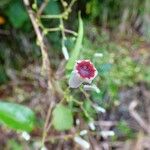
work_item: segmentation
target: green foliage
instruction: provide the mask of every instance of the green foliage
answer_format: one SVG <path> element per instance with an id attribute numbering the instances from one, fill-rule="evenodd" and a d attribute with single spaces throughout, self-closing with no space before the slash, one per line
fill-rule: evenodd
<path id="1" fill-rule="evenodd" d="M 86 100 L 85 100 L 83 104 L 83 107 L 85 111 L 84 112 L 84 116 L 85 116 L 87 121 L 90 121 L 95 118 L 96 112 L 94 108 L 93 110 L 92 103 L 93 102 Z"/>
<path id="2" fill-rule="evenodd" d="M 65 45 L 70 50 L 70 58 L 66 65 L 66 69 L 68 72 L 72 70 L 76 60 L 80 59 L 90 59 L 95 65 L 99 74 L 93 82 L 100 88 L 100 93 L 89 91 L 87 95 L 81 89 L 75 89 L 71 90 L 67 87 L 66 80 L 67 76 L 62 77 L 62 83 L 59 79 L 58 88 L 61 86 L 67 91 L 59 91 L 64 92 L 63 102 L 67 105 L 57 104 L 52 113 L 52 123 L 55 129 L 59 131 L 65 131 L 71 129 L 73 126 L 73 117 L 77 114 L 82 115 L 84 121 L 90 121 L 95 119 L 97 113 L 93 107 L 95 103 L 109 110 L 108 112 L 114 111 L 115 107 L 111 108 L 119 98 L 119 89 L 123 87 L 133 87 L 137 82 L 142 81 L 150 82 L 150 74 L 149 67 L 143 66 L 132 58 L 132 50 L 137 49 L 140 44 L 136 46 L 136 39 L 134 45 L 129 46 L 130 41 L 125 41 L 127 46 L 122 46 L 115 33 L 115 40 L 110 37 L 111 29 L 118 29 L 120 23 L 121 23 L 124 10 L 127 8 L 129 9 L 129 15 L 127 19 L 129 25 L 134 23 L 139 16 L 137 14 L 141 14 L 143 10 L 143 15 L 144 17 L 143 1 L 139 7 L 140 1 L 138 0 L 133 2 L 128 0 L 127 1 L 111 0 L 84 0 L 86 9 L 86 13 L 82 12 L 82 19 L 80 14 L 79 16 L 78 35 L 74 44 L 75 37 L 73 38 L 66 33 L 66 39 L 64 39 Z M 26 54 L 25 58 L 31 54 L 30 60 L 31 66 L 40 62 L 37 59 L 41 54 L 37 50 L 37 46 L 33 52 L 33 47 L 29 44 L 33 45 L 32 41 L 36 37 L 31 34 L 35 32 L 34 31 L 25 35 L 23 31 L 19 32 L 21 34 L 16 35 L 16 31 L 22 30 L 27 24 L 28 27 L 28 16 L 21 0 L 6 0 L 7 2 L 3 12 L 9 20 L 6 25 L 2 26 L 2 31 L 5 30 L 15 31 L 11 33 L 15 38 L 11 40 L 13 44 L 10 44 L 8 39 L 8 49 L 17 49 L 16 51 L 12 51 L 14 60 L 10 60 L 9 68 L 13 64 L 18 68 L 22 68 L 22 66 L 28 66 L 29 64 L 19 56 L 19 48 L 22 49 L 22 46 L 26 52 L 28 48 L 31 52 Z M 0 102 L 0 125 L 5 124 L 9 127 L 17 130 L 30 131 L 35 127 L 35 114 L 28 108 L 17 104 Z M 60 50 L 61 48 L 61 38 L 59 30 L 58 32 L 49 33 L 46 35 L 48 40 L 45 40 L 50 46 L 49 54 L 52 68 L 56 71 L 58 69 L 58 77 L 59 75 L 59 70 L 64 69 L 63 67 L 59 69 L 58 68 L 60 61 L 62 55 Z M 48 4 L 42 13 L 45 15 L 54 15 L 61 14 L 60 1 L 53 0 L 48 2 Z M 116 127 L 118 132 L 121 136 L 130 138 L 134 137 L 133 132 L 123 120 Z M 41 22 L 45 28 L 57 27 L 60 20 L 54 19 L 51 20 L 47 19 L 41 19 Z M 72 8 L 74 14 L 69 18 L 75 22 L 64 21 L 64 24 L 67 29 L 74 28 L 76 20 L 73 20 L 77 10 Z M 5 66 L 0 65 L 0 84 L 5 82 L 8 79 L 5 70 Z M 11 149 L 21 150 L 22 149 L 18 143 L 12 140 L 9 144 Z M 7 64 L 6 58 L 4 55 L 4 49 L 0 53 L 0 60 L 2 60 L 2 64 Z M 143 27 L 145 33 L 149 34 L 149 22 L 144 22 Z M 104 55 L 96 58 L 95 53 L 101 53 Z M 37 0 L 38 8 L 43 1 Z M 43 88 L 39 87 L 37 92 L 43 92 Z M 87 24 L 83 26 L 83 16 L 86 22 L 87 20 Z M 85 38 L 83 42 L 83 36 L 85 28 L 86 30 Z M 23 46 L 20 44 L 14 44 L 16 39 L 19 43 L 23 43 Z M 109 114 L 105 113 L 104 118 L 109 118 Z M 31 43 L 27 44 L 28 38 L 31 39 Z M 10 30 L 10 23 L 14 27 Z M 52 69 L 52 73 L 55 77 L 55 74 Z M 18 72 L 15 77 L 19 77 Z M 25 82 L 28 77 L 25 76 Z M 18 81 L 22 80 L 21 76 Z M 104 31 L 101 27 L 105 27 Z M 86 99 L 86 95 L 90 96 Z M 139 8 L 135 9 L 137 5 Z M 83 3 L 80 0 L 79 3 Z M 25 62 L 20 61 L 17 60 L 22 60 Z M 32 58 L 35 56 L 36 59 Z"/>
<path id="3" fill-rule="evenodd" d="M 149 67 L 145 67 L 143 70 L 143 80 L 147 82 L 148 83 L 150 83 L 150 67 L 148 66 Z"/>
<path id="4" fill-rule="evenodd" d="M 44 10 L 45 14 L 49 14 L 54 15 L 59 14 L 62 12 L 60 10 L 58 1 L 49 1 L 48 4 Z"/>
<path id="5" fill-rule="evenodd" d="M 7 148 L 10 150 L 23 150 L 23 146 L 16 141 L 12 139 L 13 140 L 9 140 L 8 143 L 7 147 L 8 146 Z"/>
<path id="6" fill-rule="evenodd" d="M 28 132 L 32 130 L 35 126 L 35 116 L 33 111 L 27 107 L 26 107 L 18 104 L 5 102 L 0 102 L 0 121 L 1 121 L 9 127 L 14 129 L 17 130 L 28 131 Z"/>
<path id="7" fill-rule="evenodd" d="M 0 7 L 3 7 L 8 4 L 11 0 L 0 0 Z"/>
<path id="8" fill-rule="evenodd" d="M 11 23 L 15 28 L 19 28 L 23 26 L 26 21 L 27 21 L 28 17 L 27 13 L 21 2 L 22 1 L 14 1 L 10 3 L 6 11 L 6 13 Z"/>
<path id="9" fill-rule="evenodd" d="M 1 64 L 0 66 L 0 85 L 4 83 L 8 80 L 7 73 L 6 75 L 5 69 Z"/>
<path id="10" fill-rule="evenodd" d="M 52 122 L 55 129 L 59 131 L 62 131 L 71 129 L 71 128 L 73 125 L 73 115 L 71 111 L 68 107 L 61 104 L 58 104 L 53 111 L 53 118 Z"/>
<path id="11" fill-rule="evenodd" d="M 100 36 L 97 32 L 94 33 L 96 37 L 96 40 L 92 42 L 89 39 L 85 38 L 83 44 L 84 46 L 82 51 L 80 57 L 87 58 L 91 59 L 94 63 L 98 71 L 97 81 L 96 82 L 101 91 L 101 93 L 96 93 L 92 92 L 92 97 L 96 102 L 100 103 L 104 107 L 108 104 L 109 106 L 108 102 L 106 105 L 104 99 L 108 99 L 109 98 L 113 101 L 118 99 L 119 89 L 123 87 L 132 87 L 139 81 L 148 79 L 149 75 L 148 74 L 148 69 L 145 69 L 145 71 L 142 71 L 145 66 L 143 66 L 138 62 L 134 60 L 131 56 L 131 49 L 134 49 L 135 44 L 129 49 L 120 45 L 120 44 L 112 40 L 111 43 L 109 37 L 109 36 L 107 32 L 101 31 L 101 32 Z M 100 57 L 95 57 L 94 53 L 100 53 L 104 56 Z"/>
<path id="12" fill-rule="evenodd" d="M 103 76 L 107 75 L 110 71 L 112 67 L 112 64 L 108 63 L 104 64 L 101 64 L 97 69 L 100 75 Z"/>
<path id="13" fill-rule="evenodd" d="M 81 49 L 83 37 L 83 23 L 80 13 L 79 16 L 79 23 L 78 36 L 76 40 L 76 42 L 74 48 L 71 53 L 71 57 L 70 57 L 68 62 L 66 66 L 66 69 L 71 70 L 72 70 L 72 69 L 74 65 L 76 60 L 78 60 L 79 54 Z"/>
<path id="14" fill-rule="evenodd" d="M 93 0 L 89 1 L 86 5 L 86 12 L 88 15 L 89 13 L 91 17 L 94 18 L 100 15 L 98 14 L 100 13 L 102 9 L 101 8 L 102 4 L 97 1 L 99 0 Z"/>
<path id="15" fill-rule="evenodd" d="M 135 135 L 133 131 L 128 125 L 125 121 L 120 121 L 116 127 L 118 130 L 120 136 L 127 137 L 130 139 L 135 137 Z"/>

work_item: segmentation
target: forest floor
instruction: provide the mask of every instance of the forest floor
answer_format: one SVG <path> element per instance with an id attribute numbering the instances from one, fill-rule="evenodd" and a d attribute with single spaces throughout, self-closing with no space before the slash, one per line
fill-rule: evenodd
<path id="1" fill-rule="evenodd" d="M 103 130 L 112 130 L 118 135 L 113 138 L 111 137 L 98 137 L 94 135 L 89 135 L 88 139 L 91 145 L 91 150 L 109 149 L 122 150 L 139 150 L 150 149 L 150 87 L 146 81 L 139 81 L 131 87 L 125 86 L 120 88 L 118 93 L 120 102 L 110 109 L 105 114 L 100 116 L 96 121 L 97 125 Z M 36 64 L 30 64 L 25 68 L 20 71 L 9 70 L 9 76 L 10 80 L 7 84 L 0 86 L 0 99 L 5 100 L 12 101 L 23 104 L 27 105 L 35 111 L 37 116 L 44 118 L 48 103 L 45 96 L 45 92 L 46 86 L 43 80 L 40 75 L 40 67 Z M 23 149 L 27 150 L 33 149 L 37 149 L 37 140 L 33 145 L 33 141 L 27 142 L 21 138 L 21 134 L 8 129 L 8 128 L 1 126 L 0 129 L 0 150 L 18 150 Z M 142 40 L 135 50 L 128 53 L 132 59 L 139 61 L 142 59 L 143 66 L 150 66 L 150 44 Z M 72 141 L 72 139 L 67 140 L 63 141 L 62 139 L 56 142 L 48 143 L 47 144 L 48 149 L 56 149 L 60 150 L 62 149 L 66 150 L 77 149 L 82 149 Z M 30 134 L 34 138 L 40 139 L 42 132 L 40 129 L 37 129 Z M 119 44 L 118 43 L 124 47 L 132 45 L 129 40 L 123 40 L 115 43 Z M 55 133 L 49 133 L 50 135 L 59 134 L 54 132 Z M 146 78 L 150 78 L 149 73 Z"/>

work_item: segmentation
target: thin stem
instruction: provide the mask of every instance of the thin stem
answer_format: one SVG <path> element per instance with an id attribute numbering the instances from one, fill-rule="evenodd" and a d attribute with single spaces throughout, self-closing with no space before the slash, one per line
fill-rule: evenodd
<path id="1" fill-rule="evenodd" d="M 73 5 L 77 0 L 72 0 L 67 8 L 63 14 L 63 16 L 64 18 L 66 14 L 67 16 L 70 12 Z"/>
<path id="2" fill-rule="evenodd" d="M 60 18 L 60 27 L 62 35 L 62 52 L 66 60 L 70 59 L 69 58 L 69 56 L 67 48 L 65 46 L 65 42 L 66 38 L 64 28 L 63 18 Z"/>
<path id="3" fill-rule="evenodd" d="M 64 29 L 65 32 L 68 33 L 73 34 L 75 36 L 79 35 L 74 31 L 68 29 Z"/>
<path id="4" fill-rule="evenodd" d="M 25 5 L 31 21 L 39 43 L 41 49 L 42 57 L 42 67 L 45 79 L 47 80 L 47 92 L 49 100 L 49 107 L 48 112 L 46 118 L 45 124 L 43 130 L 42 147 L 44 146 L 46 136 L 47 132 L 46 128 L 48 124 L 48 122 L 50 118 L 52 108 L 54 104 L 54 97 L 55 93 L 53 84 L 52 79 L 52 71 L 48 54 L 48 49 L 46 43 L 45 45 L 44 37 L 40 29 L 40 27 L 37 21 L 38 19 L 33 11 L 30 7 L 30 5 L 29 0 L 23 0 Z"/>
<path id="5" fill-rule="evenodd" d="M 62 14 L 58 14 L 60 15 L 41 15 L 40 17 L 44 19 L 57 19 L 62 18 Z"/>
<path id="6" fill-rule="evenodd" d="M 71 9 L 73 5 L 77 0 L 72 0 L 68 7 L 66 9 L 62 14 L 54 15 L 41 15 L 40 17 L 44 19 L 59 19 L 68 17 L 68 15 L 71 11 Z"/>
<path id="7" fill-rule="evenodd" d="M 50 0 L 44 0 L 44 1 L 41 5 L 39 9 L 38 8 L 37 16 L 40 16 L 47 5 L 49 1 Z"/>
<path id="8" fill-rule="evenodd" d="M 53 103 L 50 103 L 50 104 L 46 118 L 46 119 L 43 131 L 42 140 L 42 144 L 41 144 L 43 148 L 47 134 L 48 130 L 50 129 L 51 125 L 48 125 L 49 119 L 50 121 L 51 112 L 53 107 Z"/>
<path id="9" fill-rule="evenodd" d="M 85 108 L 84 110 L 83 103 L 84 102 L 80 102 L 74 99 L 72 101 L 79 105 L 83 112 L 86 117 L 90 120 L 91 118 L 87 111 L 86 110 Z"/>
<path id="10" fill-rule="evenodd" d="M 86 108 L 85 110 L 82 104 L 80 108 L 83 110 L 85 116 L 90 120 L 91 120 L 91 118 L 87 111 L 86 112 Z"/>
<path id="11" fill-rule="evenodd" d="M 49 32 L 51 32 L 60 31 L 60 27 L 55 27 L 57 28 L 50 28 L 44 29 L 44 31 Z"/>
<path id="12" fill-rule="evenodd" d="M 65 40 L 66 38 L 64 30 L 64 25 L 63 20 L 64 19 L 60 18 L 60 27 L 62 35 L 62 46 L 65 46 Z"/>
<path id="13" fill-rule="evenodd" d="M 82 89 L 82 87 L 79 88 L 80 90 L 85 96 L 87 100 L 91 101 L 88 94 Z"/>

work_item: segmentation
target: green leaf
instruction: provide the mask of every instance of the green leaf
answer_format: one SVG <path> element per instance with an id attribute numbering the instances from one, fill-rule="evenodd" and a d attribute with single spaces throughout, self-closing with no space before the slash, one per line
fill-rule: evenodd
<path id="1" fill-rule="evenodd" d="M 76 60 L 77 60 L 81 49 L 83 37 L 83 23 L 80 12 L 79 14 L 79 23 L 78 36 L 76 40 L 75 46 L 71 54 L 70 60 L 69 58 L 67 65 L 66 66 L 67 71 L 68 70 L 72 70 L 72 69 L 74 65 Z"/>
<path id="2" fill-rule="evenodd" d="M 18 104 L 6 102 L 0 102 L 0 121 L 1 121 L 9 127 L 17 130 L 27 131 L 31 131 L 34 128 L 35 124 L 35 115 L 32 110 L 29 109 L 29 108 Z"/>
<path id="3" fill-rule="evenodd" d="M 44 10 L 45 14 L 56 15 L 61 13 L 59 5 L 57 1 L 49 1 L 48 4 Z"/>
<path id="4" fill-rule="evenodd" d="M 86 111 L 88 115 L 88 117 L 86 116 L 87 121 L 91 121 L 92 119 L 93 117 L 94 119 L 96 112 L 94 108 L 93 110 L 92 103 L 93 102 L 86 100 L 85 100 L 83 104 L 83 107 Z"/>
<path id="5" fill-rule="evenodd" d="M 22 27 L 22 26 L 26 21 L 28 18 L 28 16 L 24 8 L 23 7 L 21 2 L 20 1 L 16 1 L 11 3 L 10 3 L 9 7 L 7 9 L 6 13 L 10 21 L 14 27 L 18 28 Z"/>
<path id="6" fill-rule="evenodd" d="M 52 122 L 55 129 L 59 131 L 69 130 L 73 125 L 73 116 L 71 110 L 67 107 L 61 104 L 60 104 L 56 106 L 53 112 L 53 118 Z"/>

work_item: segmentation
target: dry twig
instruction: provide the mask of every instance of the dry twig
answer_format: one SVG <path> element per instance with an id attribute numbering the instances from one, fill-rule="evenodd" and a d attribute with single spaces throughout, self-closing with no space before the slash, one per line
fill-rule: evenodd
<path id="1" fill-rule="evenodd" d="M 49 121 L 51 113 L 52 107 L 53 109 L 54 101 L 54 93 L 55 93 L 53 85 L 52 76 L 52 70 L 50 66 L 50 61 L 48 55 L 48 49 L 44 40 L 44 36 L 41 31 L 39 25 L 38 25 L 36 16 L 37 16 L 30 7 L 30 5 L 29 0 L 24 0 L 24 3 L 27 9 L 27 11 L 29 15 L 31 21 L 35 32 L 38 40 L 42 55 L 42 67 L 45 79 L 46 79 L 47 83 L 47 92 L 49 99 L 49 103 L 50 103 L 48 111 L 46 118 L 45 124 L 44 126 L 43 133 L 42 146 L 44 146 L 45 138 L 46 138 L 47 128 Z"/>
<path id="2" fill-rule="evenodd" d="M 146 133 L 150 134 L 150 132 L 148 124 L 147 125 L 146 120 L 145 122 L 137 112 L 135 109 L 138 104 L 136 100 L 135 100 L 131 102 L 129 106 L 129 111 L 132 117 L 136 120 Z"/>

